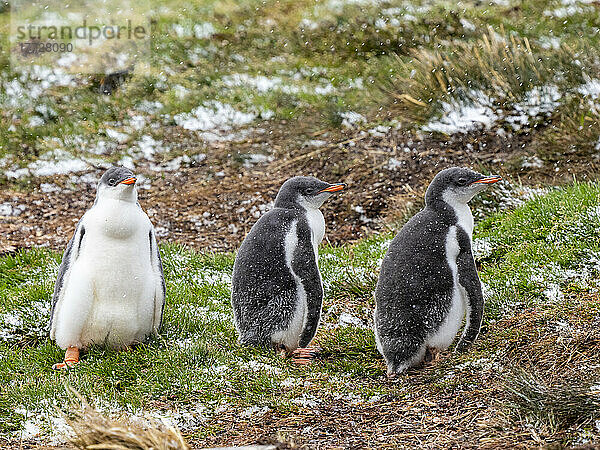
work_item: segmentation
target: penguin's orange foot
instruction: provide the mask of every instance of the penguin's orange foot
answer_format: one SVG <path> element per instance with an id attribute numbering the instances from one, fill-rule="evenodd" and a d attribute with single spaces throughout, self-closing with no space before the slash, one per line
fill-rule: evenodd
<path id="1" fill-rule="evenodd" d="M 75 347 L 69 347 L 66 351 L 64 361 L 61 363 L 57 363 L 52 366 L 52 369 L 57 370 L 62 370 L 66 369 L 73 368 L 79 363 L 79 349 Z"/>
<path id="2" fill-rule="evenodd" d="M 307 348 L 299 348 L 295 350 L 292 354 L 292 362 L 297 365 L 305 365 L 310 364 L 315 357 L 319 350 L 320 349 L 314 348 L 309 347 Z"/>
<path id="3" fill-rule="evenodd" d="M 53 364 L 52 369 L 54 370 L 63 370 L 73 368 L 77 365 L 79 361 L 63 361 L 65 362 Z"/>

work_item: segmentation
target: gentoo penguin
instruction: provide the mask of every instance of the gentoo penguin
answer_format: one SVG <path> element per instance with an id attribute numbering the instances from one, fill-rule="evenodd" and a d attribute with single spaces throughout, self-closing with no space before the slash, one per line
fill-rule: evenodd
<path id="1" fill-rule="evenodd" d="M 468 203 L 474 196 L 491 184 L 501 180 L 500 176 L 486 176 L 469 169 L 456 167 L 443 170 L 436 175 L 426 191 L 425 208 L 409 220 L 393 240 L 383 261 L 375 293 L 376 303 L 374 322 L 377 347 L 387 363 L 389 377 L 421 362 L 428 348 L 434 351 L 447 349 L 452 343 L 461 326 L 466 312 L 466 322 L 462 336 L 456 348 L 460 351 L 464 350 L 476 339 L 481 325 L 484 302 L 472 251 L 473 218 Z"/>
<path id="2" fill-rule="evenodd" d="M 232 301 L 235 323 L 242 345 L 274 347 L 285 350 L 288 354 L 301 347 L 307 347 L 315 335 L 320 318 L 323 296 L 322 280 L 318 266 L 318 246 L 324 237 L 325 227 L 324 218 L 319 208 L 333 193 L 344 189 L 345 183 L 330 184 L 311 177 L 298 176 L 287 180 L 280 189 L 276 197 L 274 207 L 257 221 L 244 240 L 236 256 L 232 281 Z"/>
<path id="3" fill-rule="evenodd" d="M 52 368 L 61 369 L 75 365 L 79 360 L 79 351 L 95 343 L 121 349 L 143 341 L 153 334 L 157 333 L 161 323 L 165 297 L 165 287 L 161 259 L 153 226 L 137 201 L 136 179 L 130 170 L 120 167 L 112 167 L 105 172 L 98 183 L 96 198 L 94 204 L 81 218 L 63 256 L 54 292 L 50 326 L 50 337 L 66 352 L 64 362 L 56 364 Z"/>

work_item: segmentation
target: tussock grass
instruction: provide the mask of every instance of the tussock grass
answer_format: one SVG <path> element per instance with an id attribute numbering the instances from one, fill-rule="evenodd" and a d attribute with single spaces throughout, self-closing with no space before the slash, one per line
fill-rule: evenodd
<path id="1" fill-rule="evenodd" d="M 125 418 L 119 420 L 107 418 L 91 406 L 76 392 L 72 391 L 73 395 L 79 400 L 80 406 L 73 401 L 75 409 L 71 412 L 72 418 L 67 420 L 75 435 L 70 440 L 71 444 L 80 449 L 103 449 L 152 450 L 186 450 L 190 448 L 179 430 L 175 427 L 156 422 L 148 426 L 144 427 Z"/>
<path id="2" fill-rule="evenodd" d="M 567 429 L 572 426 L 585 424 L 600 417 L 600 398 L 598 394 L 598 388 L 593 388 L 591 384 L 577 380 L 564 380 L 557 384 L 551 384 L 538 374 L 522 372 L 507 380 L 505 386 L 510 398 L 507 407 L 514 420 L 531 424 L 536 427 L 543 427 L 542 433 L 553 434 Z"/>
<path id="3" fill-rule="evenodd" d="M 513 33 L 498 34 L 490 26 L 485 34 L 475 41 L 455 40 L 433 49 L 421 48 L 412 50 L 412 59 L 408 62 L 398 59 L 399 73 L 406 74 L 391 83 L 391 92 L 408 118 L 421 121 L 438 113 L 442 102 L 476 103 L 493 105 L 497 108 L 505 108 L 521 100 L 530 89 L 552 83 L 559 83 L 569 87 L 584 81 L 585 70 L 574 50 L 566 46 L 551 52 L 543 51 L 534 47 L 527 37 L 522 38 Z"/>

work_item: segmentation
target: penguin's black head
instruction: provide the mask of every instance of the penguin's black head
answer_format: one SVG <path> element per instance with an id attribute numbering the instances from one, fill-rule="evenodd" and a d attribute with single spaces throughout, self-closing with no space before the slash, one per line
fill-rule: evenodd
<path id="1" fill-rule="evenodd" d="M 126 168 L 118 166 L 113 166 L 104 173 L 100 179 L 98 185 L 97 198 L 104 197 L 127 199 L 134 196 L 137 201 L 137 197 L 135 185 L 137 180 L 132 171 Z"/>
<path id="2" fill-rule="evenodd" d="M 317 209 L 335 192 L 344 189 L 346 185 L 342 183 L 331 184 L 312 177 L 297 176 L 289 179 L 283 184 L 279 191 L 275 200 L 275 207 L 290 208 L 296 208 L 300 207 Z"/>
<path id="3" fill-rule="evenodd" d="M 460 203 L 466 204 L 478 193 L 485 189 L 489 185 L 499 181 L 503 178 L 497 175 L 487 176 L 467 168 L 452 167 L 441 171 L 434 178 L 427 190 L 425 199 L 427 205 L 433 204 L 437 201 L 444 201 L 451 204 Z"/>

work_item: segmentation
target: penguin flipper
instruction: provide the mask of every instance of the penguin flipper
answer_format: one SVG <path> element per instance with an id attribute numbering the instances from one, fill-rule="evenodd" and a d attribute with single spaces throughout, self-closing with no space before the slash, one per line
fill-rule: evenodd
<path id="1" fill-rule="evenodd" d="M 152 227 L 149 232 L 150 259 L 155 281 L 154 311 L 153 330 L 154 333 L 158 333 L 162 325 L 163 316 L 166 294 L 166 286 L 162 262 L 154 228 Z"/>
<path id="2" fill-rule="evenodd" d="M 303 286 L 306 294 L 307 309 L 306 322 L 299 341 L 299 346 L 304 347 L 308 346 L 316 334 L 320 319 L 323 297 L 323 288 L 314 250 L 311 240 L 311 232 L 309 228 L 303 229 L 299 226 L 297 231 L 298 237 L 298 244 L 292 259 L 292 268 L 295 274 L 300 277 Z"/>
<path id="3" fill-rule="evenodd" d="M 466 291 L 468 299 L 467 310 L 467 318 L 463 333 L 456 347 L 456 351 L 464 351 L 474 342 L 479 333 L 483 317 L 484 301 L 481 286 L 472 252 L 470 238 L 464 230 L 459 227 L 457 233 L 457 237 L 460 247 L 460 251 L 457 260 L 459 279 L 460 283 Z"/>
<path id="4" fill-rule="evenodd" d="M 54 317 L 58 307 L 58 305 L 62 297 L 66 274 L 71 266 L 78 258 L 85 233 L 85 228 L 81 219 L 77 225 L 74 234 L 68 243 L 64 253 L 59 267 L 52 299 L 52 305 L 49 324 L 50 336 L 54 340 L 55 324 Z"/>

